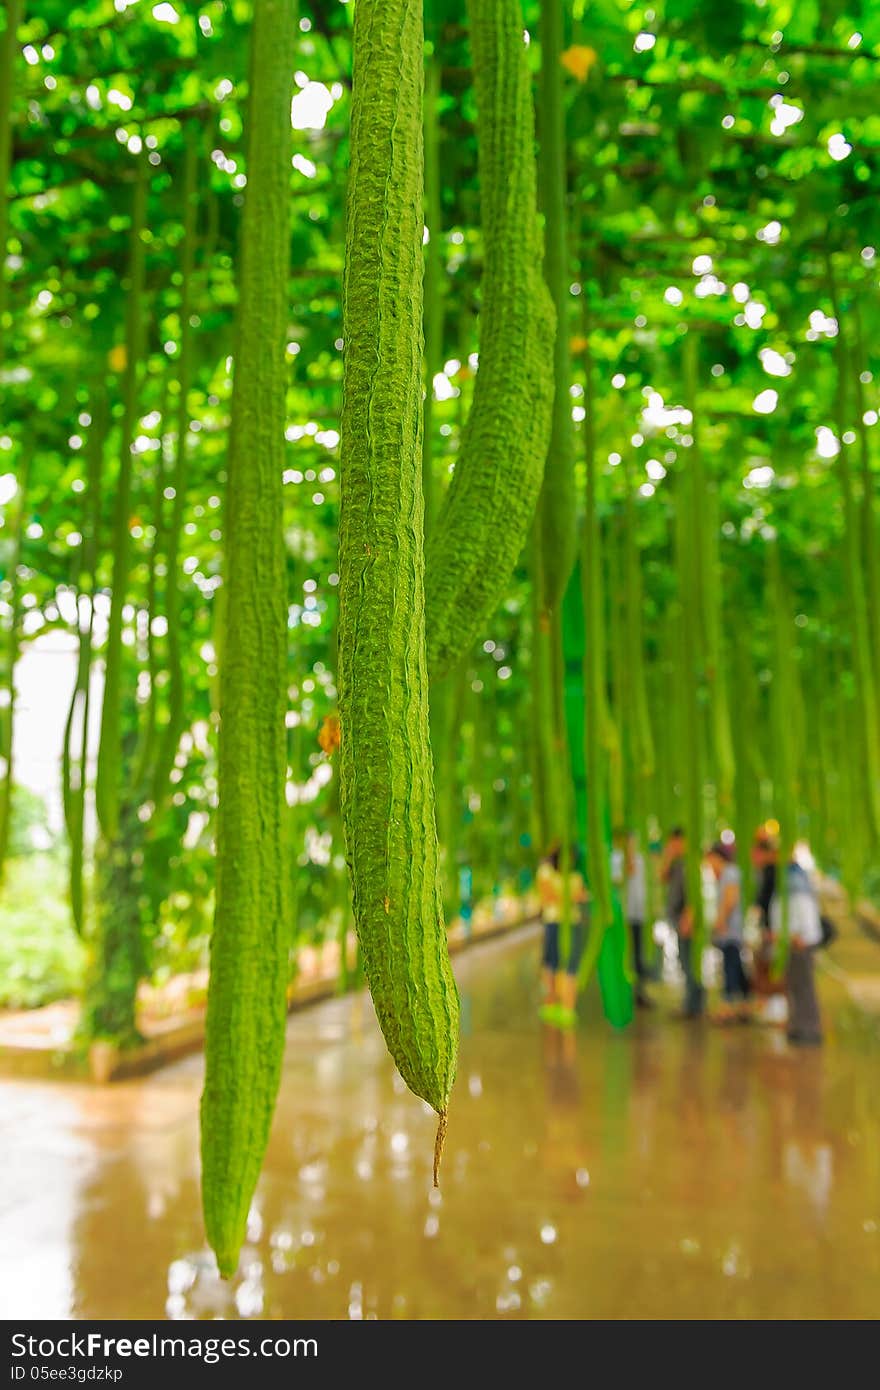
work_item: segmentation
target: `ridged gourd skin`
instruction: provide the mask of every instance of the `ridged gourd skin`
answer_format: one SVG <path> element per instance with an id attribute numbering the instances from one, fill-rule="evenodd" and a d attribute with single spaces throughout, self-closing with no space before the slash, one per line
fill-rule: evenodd
<path id="1" fill-rule="evenodd" d="M 430 4 L 426 8 L 426 33 L 431 42 L 432 53 L 426 59 L 424 109 L 425 216 L 429 237 L 425 247 L 424 288 L 425 391 L 422 454 L 422 471 L 425 536 L 429 536 L 436 520 L 437 481 L 434 476 L 433 376 L 442 369 L 445 313 L 444 292 L 445 269 L 442 252 L 442 222 L 439 103 L 442 87 L 442 69 L 436 42 L 437 25 L 429 26 Z"/>
<path id="2" fill-rule="evenodd" d="M 540 25 L 541 61 L 539 110 L 540 200 L 545 219 L 545 275 L 558 320 L 553 359 L 552 425 L 538 509 L 543 549 L 543 590 L 540 603 L 546 610 L 555 611 L 560 605 L 577 557 L 577 502 L 574 471 L 570 391 L 571 372 L 566 310 L 570 301 L 566 197 L 567 191 L 564 92 L 564 71 L 560 62 L 563 49 L 564 11 L 563 0 L 542 0 Z"/>
<path id="3" fill-rule="evenodd" d="M 282 491 L 286 382 L 285 355 L 290 234 L 290 109 L 296 18 L 290 0 L 255 0 L 251 37 L 247 164 L 248 182 L 242 221 L 238 311 L 225 525 L 226 628 L 220 682 L 219 795 L 215 913 L 207 1019 L 206 1074 L 201 1104 L 202 1198 L 206 1230 L 224 1278 L 234 1273 L 267 1143 L 278 1088 L 285 1037 L 289 929 L 285 911 L 286 858 L 283 825 L 286 766 L 287 601 Z"/>
<path id="4" fill-rule="evenodd" d="M 429 537 L 426 580 L 428 663 L 432 676 L 444 674 L 469 648 L 504 595 L 528 533 L 540 490 L 548 447 L 554 390 L 553 353 L 556 317 L 543 274 L 543 238 L 537 212 L 534 112 L 520 0 L 468 0 L 477 118 L 484 265 L 482 278 L 479 367 L 458 461 L 436 527 Z"/>
<path id="5" fill-rule="evenodd" d="M 351 153 L 344 289 L 344 393 L 341 432 L 339 679 L 341 811 L 353 889 L 354 913 L 364 967 L 380 1025 L 401 1077 L 443 1117 L 456 1071 L 459 1011 L 442 910 L 428 717 L 428 680 L 425 643 L 423 521 L 421 466 L 422 386 L 422 131 L 423 37 L 421 0 L 358 0 L 354 18 Z"/>

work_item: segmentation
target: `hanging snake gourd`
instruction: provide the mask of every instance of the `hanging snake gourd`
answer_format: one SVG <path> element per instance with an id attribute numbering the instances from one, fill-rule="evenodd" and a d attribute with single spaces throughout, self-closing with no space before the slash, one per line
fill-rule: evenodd
<path id="1" fill-rule="evenodd" d="M 575 563 L 577 529 L 569 394 L 570 370 L 566 315 L 568 292 L 567 279 L 565 137 L 561 66 L 563 16 L 561 3 L 551 0 L 541 8 L 541 67 L 539 97 L 539 197 L 545 221 L 545 279 L 556 316 L 556 334 L 554 340 L 550 434 L 536 516 L 533 565 L 533 646 L 531 679 L 535 720 L 545 725 L 537 745 L 537 771 L 545 825 L 554 828 L 546 843 L 557 846 L 564 887 L 560 926 L 563 951 L 570 932 L 571 908 L 568 892 L 574 791 L 564 710 L 564 667 L 562 647 L 562 600 Z"/>
<path id="2" fill-rule="evenodd" d="M 690 449 L 676 480 L 675 497 L 675 551 L 680 619 L 679 624 L 679 667 L 684 798 L 684 817 L 687 830 L 687 846 L 685 860 L 688 905 L 692 914 L 693 947 L 698 979 L 700 955 L 705 933 L 701 870 L 701 845 L 704 827 L 702 735 L 703 709 L 698 695 L 703 669 L 703 632 L 700 575 L 701 536 L 700 525 L 699 466 L 695 471 Z M 692 401 L 696 387 L 698 342 L 695 333 L 689 331 L 683 345 L 683 373 L 686 389 Z"/>
<path id="3" fill-rule="evenodd" d="M 12 158 L 12 145 L 14 97 L 18 69 L 21 65 L 21 51 L 18 44 L 17 31 L 22 19 L 23 0 L 7 0 L 5 8 L 5 27 L 0 40 L 0 366 L 4 359 L 4 335 L 7 288 L 5 275 L 9 216 L 9 201 L 7 195 Z"/>
<path id="4" fill-rule="evenodd" d="M 188 474 L 187 442 L 189 431 L 189 391 L 192 377 L 193 331 L 191 321 L 197 223 L 198 189 L 198 127 L 191 121 L 186 128 L 182 193 L 183 211 L 183 236 L 181 260 L 180 349 L 178 365 L 178 412 L 173 479 L 174 496 L 168 534 L 166 606 L 169 680 L 168 708 L 166 722 L 160 732 L 153 774 L 152 797 L 157 807 L 162 805 L 170 786 L 169 780 L 182 728 L 184 715 L 184 680 L 180 628 L 180 602 L 179 545 L 183 530 Z"/>
<path id="5" fill-rule="evenodd" d="M 564 48 L 564 0 L 542 0 L 540 29 L 541 63 L 539 95 L 540 201 L 545 220 L 545 276 L 557 317 L 557 333 L 554 341 L 552 423 L 538 513 L 545 557 L 542 605 L 552 612 L 559 606 L 575 562 L 577 551 L 577 502 L 574 477 L 570 387 L 571 373 L 567 318 L 570 279 L 568 259 L 566 145 L 563 66 L 560 59 Z"/>
<path id="6" fill-rule="evenodd" d="M 555 316 L 542 272 L 542 238 L 537 214 L 534 127 L 530 76 L 519 0 L 468 0 L 476 101 L 484 259 L 482 283 L 479 369 L 456 467 L 436 528 L 429 537 L 426 577 L 428 663 L 432 676 L 444 674 L 469 647 L 504 594 L 531 525 L 540 488 L 549 438 L 553 394 L 552 357 Z"/>
<path id="7" fill-rule="evenodd" d="M 130 523 L 132 484 L 132 441 L 135 428 L 145 340 L 145 311 L 143 302 L 145 283 L 145 234 L 147 211 L 147 163 L 140 160 L 134 182 L 129 247 L 129 281 L 127 294 L 126 351 L 118 472 L 113 523 L 111 601 L 105 652 L 105 674 L 95 791 L 97 815 L 104 836 L 112 842 L 118 831 L 121 778 L 123 623 L 123 609 L 126 603 L 131 556 Z"/>
<path id="8" fill-rule="evenodd" d="M 587 795 L 587 819 L 586 832 L 588 873 L 591 895 L 591 931 L 579 972 L 579 981 L 582 987 L 591 975 L 598 961 L 603 941 L 614 917 L 609 855 L 604 820 L 609 788 L 608 728 L 611 718 L 607 699 L 603 580 L 597 493 L 598 465 L 594 423 L 593 362 L 588 349 L 585 354 L 585 405 L 584 438 L 586 471 L 585 512 L 582 535 L 581 578 L 585 627 L 583 662 L 584 708 L 584 741 Z"/>
<path id="9" fill-rule="evenodd" d="M 289 931 L 285 913 L 286 856 L 283 827 L 286 768 L 285 726 L 287 635 L 286 571 L 282 498 L 286 381 L 285 356 L 289 254 L 290 108 L 296 17 L 289 0 L 255 0 L 251 36 L 247 160 L 248 182 L 242 221 L 238 311 L 225 525 L 225 636 L 220 677 L 219 808 L 217 826 L 217 901 L 212 941 L 206 1048 L 206 1074 L 201 1106 L 202 1195 L 206 1229 L 223 1276 L 235 1271 L 268 1138 L 279 1081 L 285 1034 Z"/>
<path id="10" fill-rule="evenodd" d="M 852 648 L 851 657 L 855 681 L 863 749 L 862 753 L 864 792 L 868 820 L 876 840 L 880 838 L 880 722 L 878 718 L 878 694 L 875 682 L 866 591 L 862 529 L 854 491 L 849 452 L 847 421 L 849 404 L 847 387 L 850 373 L 850 358 L 837 296 L 832 255 L 828 254 L 828 283 L 834 316 L 841 328 L 835 339 L 835 351 L 837 362 L 837 393 L 838 435 L 841 441 L 837 457 L 837 469 L 843 505 L 844 523 L 844 560 L 846 569 L 848 608 L 847 616 Z"/>
<path id="11" fill-rule="evenodd" d="M 0 40 L 0 370 L 4 365 L 4 337 L 7 285 L 5 272 L 9 216 L 8 187 L 12 153 L 12 118 L 15 81 L 20 58 L 17 31 L 22 15 L 22 0 L 8 0 L 5 15 L 5 28 Z M 2 881 L 10 837 L 13 777 L 15 691 L 14 683 L 17 649 L 18 595 L 17 572 L 20 535 L 14 543 L 16 554 L 11 574 L 13 597 L 7 667 L 0 675 L 6 700 L 5 714 L 0 710 L 0 842 L 0 881 Z M 19 478 L 18 530 L 22 532 L 24 524 L 24 489 Z"/>
<path id="12" fill-rule="evenodd" d="M 365 971 L 382 1031 L 404 1081 L 440 1115 L 437 1161 L 456 1064 L 459 1004 L 449 959 L 441 896 L 428 719 L 421 463 L 422 404 L 423 32 L 421 0 L 358 0 L 354 20 L 350 183 L 343 296 L 345 350 L 341 450 L 339 674 L 341 810 L 353 888 L 354 915 Z"/>
<path id="13" fill-rule="evenodd" d="M 100 388 L 90 402 L 91 422 L 86 449 L 87 475 L 82 562 L 78 580 L 77 628 L 78 650 L 77 671 L 64 730 L 62 753 L 62 805 L 70 845 L 69 894 L 74 927 L 81 937 L 85 931 L 85 905 L 83 881 L 85 854 L 85 800 L 87 776 L 88 736 L 95 608 L 96 574 L 99 546 L 103 460 L 108 425 L 106 395 Z M 88 616 L 82 613 L 82 601 L 85 596 L 88 602 Z M 78 747 L 73 747 L 76 732 Z"/>
<path id="14" fill-rule="evenodd" d="M 771 693 L 772 764 L 776 812 L 780 826 L 778 886 L 782 911 L 781 934 L 777 947 L 776 966 L 781 970 L 789 950 L 788 896 L 787 867 L 792 857 L 798 830 L 798 801 L 796 781 L 798 770 L 797 730 L 792 715 L 796 697 L 792 632 L 793 622 L 788 591 L 783 578 L 778 542 L 772 541 L 768 547 L 769 591 L 774 618 L 773 679 Z"/>
<path id="15" fill-rule="evenodd" d="M 724 620 L 722 596 L 724 588 L 719 539 L 720 533 L 719 502 L 717 488 L 714 484 L 706 489 L 703 524 L 705 549 L 704 589 L 705 595 L 707 681 L 710 704 L 710 745 L 712 752 L 714 781 L 717 790 L 718 808 L 723 820 L 729 821 L 733 810 L 735 766 L 728 696 L 726 644 L 724 638 Z"/>
<path id="16" fill-rule="evenodd" d="M 428 240 L 425 249 L 424 292 L 425 382 L 422 471 L 426 538 L 430 534 L 436 514 L 434 463 L 433 378 L 443 367 L 444 310 L 444 269 L 441 244 L 442 222 L 439 103 L 442 86 L 442 69 L 437 47 L 438 25 L 431 24 L 429 37 L 433 40 L 430 55 L 426 57 L 424 109 L 425 179 L 425 217 Z"/>
<path id="17" fill-rule="evenodd" d="M 878 487 L 876 476 L 872 469 L 871 448 L 866 415 L 867 402 L 865 398 L 863 375 L 865 364 L 865 353 L 862 335 L 860 312 L 856 303 L 853 307 L 855 369 L 852 374 L 855 396 L 854 420 L 859 446 L 861 486 L 860 512 L 868 639 L 870 650 L 873 655 L 873 671 L 875 695 L 880 702 L 880 533 L 878 529 L 877 498 Z M 875 713 L 880 719 L 880 703 Z"/>
<path id="18" fill-rule="evenodd" d="M 643 621 L 643 584 L 636 538 L 636 519 L 633 490 L 629 476 L 625 472 L 624 541 L 625 634 L 626 663 L 629 669 L 629 720 L 631 732 L 633 811 L 631 823 L 640 830 L 644 829 L 646 798 L 650 784 L 655 775 L 655 753 L 645 672 Z"/>

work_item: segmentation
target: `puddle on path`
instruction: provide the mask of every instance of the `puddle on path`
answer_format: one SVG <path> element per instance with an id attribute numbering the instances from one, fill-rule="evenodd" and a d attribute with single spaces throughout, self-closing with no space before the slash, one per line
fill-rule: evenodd
<path id="1" fill-rule="evenodd" d="M 476 949 L 455 961 L 463 1002 L 463 1041 L 440 1194 L 429 1186 L 434 1120 L 397 1080 L 365 998 L 340 999 L 293 1017 L 273 1136 L 239 1276 L 225 1286 L 204 1247 L 199 1205 L 197 1112 L 203 1062 L 196 1056 L 145 1079 L 98 1089 L 69 1084 L 0 1082 L 0 1312 L 6 1318 L 354 1318 L 877 1317 L 880 1309 L 880 1053 L 838 1029 L 822 1052 L 791 1052 L 780 1035 L 756 1028 L 722 1030 L 671 1022 L 664 1007 L 642 1016 L 627 1034 L 614 1036 L 592 1010 L 575 1035 L 561 1035 L 536 1020 L 536 936 L 529 932 Z"/>

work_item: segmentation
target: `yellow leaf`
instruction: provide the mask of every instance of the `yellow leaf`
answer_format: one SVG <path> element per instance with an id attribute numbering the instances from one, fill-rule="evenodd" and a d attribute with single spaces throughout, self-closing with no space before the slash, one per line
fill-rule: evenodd
<path id="1" fill-rule="evenodd" d="M 588 346 L 588 338 L 580 336 L 575 336 L 570 339 L 569 346 L 570 352 L 574 354 L 578 354 L 586 350 Z"/>
<path id="2" fill-rule="evenodd" d="M 108 354 L 108 363 L 111 370 L 115 372 L 121 372 L 125 369 L 127 362 L 127 354 L 125 344 L 117 344 L 112 348 Z"/>
<path id="3" fill-rule="evenodd" d="M 318 734 L 318 742 L 324 753 L 329 757 L 340 746 L 341 738 L 340 723 L 337 715 L 327 715 L 324 719 L 322 726 Z"/>
<path id="4" fill-rule="evenodd" d="M 562 53 L 560 59 L 563 66 L 580 82 L 585 82 L 598 56 L 595 50 L 587 46 L 576 45 L 569 48 Z"/>

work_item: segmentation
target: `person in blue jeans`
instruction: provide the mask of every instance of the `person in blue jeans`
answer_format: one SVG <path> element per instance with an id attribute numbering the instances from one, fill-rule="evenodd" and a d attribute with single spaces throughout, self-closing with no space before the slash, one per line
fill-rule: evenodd
<path id="1" fill-rule="evenodd" d="M 715 1021 L 722 1023 L 746 1019 L 748 1015 L 746 1003 L 749 986 L 742 958 L 744 925 L 741 872 L 735 861 L 732 846 L 717 840 L 707 853 L 707 861 L 718 884 L 718 903 L 712 941 L 721 951 L 723 962 L 723 1005 L 715 1016 Z"/>

